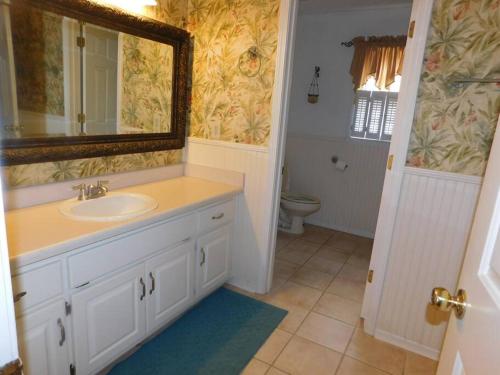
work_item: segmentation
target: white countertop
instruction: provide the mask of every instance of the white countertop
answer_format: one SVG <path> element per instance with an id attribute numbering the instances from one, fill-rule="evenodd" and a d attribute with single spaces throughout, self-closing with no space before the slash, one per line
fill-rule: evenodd
<path id="1" fill-rule="evenodd" d="M 115 190 L 117 192 L 141 193 L 152 197 L 158 201 L 158 208 L 144 215 L 124 221 L 116 222 L 99 222 L 77 221 L 64 216 L 59 210 L 60 201 L 6 212 L 6 219 L 7 233 L 11 266 L 19 267 L 54 256 L 61 254 L 70 250 L 162 220 L 180 214 L 225 198 L 231 198 L 242 191 L 241 187 L 193 177 L 180 177 L 167 180 Z"/>

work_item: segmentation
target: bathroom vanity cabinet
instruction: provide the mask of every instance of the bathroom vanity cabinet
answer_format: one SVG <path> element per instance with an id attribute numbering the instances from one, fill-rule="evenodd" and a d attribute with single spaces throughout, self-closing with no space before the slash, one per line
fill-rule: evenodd
<path id="1" fill-rule="evenodd" d="M 229 278 L 231 238 L 235 206 L 234 197 L 227 199 L 163 220 L 116 235 L 13 270 L 13 281 L 19 342 L 26 375 L 96 374 L 170 323 L 202 298 L 221 286 Z"/>

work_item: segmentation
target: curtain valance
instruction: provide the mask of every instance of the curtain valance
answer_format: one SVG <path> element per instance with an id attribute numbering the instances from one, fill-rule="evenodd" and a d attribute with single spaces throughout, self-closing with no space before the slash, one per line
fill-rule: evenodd
<path id="1" fill-rule="evenodd" d="M 401 75 L 402 71 L 404 55 L 404 51 L 406 43 L 406 36 L 385 36 L 381 37 L 370 37 L 367 39 L 364 37 L 358 37 L 353 40 L 355 50 L 350 72 L 353 78 L 353 82 L 355 90 L 363 86 L 371 75 L 375 78 L 377 87 L 383 90 L 387 89 L 395 80 L 395 75 Z"/>

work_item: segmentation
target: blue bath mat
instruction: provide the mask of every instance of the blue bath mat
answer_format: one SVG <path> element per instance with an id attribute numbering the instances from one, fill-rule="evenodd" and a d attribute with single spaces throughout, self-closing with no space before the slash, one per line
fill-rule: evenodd
<path id="1" fill-rule="evenodd" d="M 219 375 L 236 375 L 240 373 L 288 312 L 283 310 L 224 288 L 221 288 L 201 302 L 171 326 L 124 361 L 117 364 L 111 371 L 110 375 L 198 375 L 202 374 Z"/>

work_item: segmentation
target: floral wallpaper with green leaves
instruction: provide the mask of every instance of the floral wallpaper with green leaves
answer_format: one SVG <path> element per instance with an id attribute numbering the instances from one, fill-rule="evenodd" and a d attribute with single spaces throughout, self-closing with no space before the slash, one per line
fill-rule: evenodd
<path id="1" fill-rule="evenodd" d="M 3 168 L 3 181 L 6 186 L 11 188 L 57 182 L 79 178 L 131 171 L 164 166 L 182 162 L 182 150 L 173 150 L 138 154 L 121 155 L 115 156 L 73 160 L 23 165 L 13 166 Z M 181 27 L 185 26 L 187 15 L 187 1 L 167 0 L 159 0 L 157 7 L 147 7 L 144 15 Z"/>
<path id="2" fill-rule="evenodd" d="M 64 82 L 62 17 L 55 14 L 20 5 L 14 2 L 11 6 L 11 25 L 16 76 L 16 85 L 18 105 L 20 110 L 53 115 L 64 116 Z"/>
<path id="3" fill-rule="evenodd" d="M 123 37 L 123 58 L 120 133 L 149 133 L 170 132 L 171 126 L 171 119 L 173 63 L 173 48 L 168 45 L 126 34 Z"/>
<path id="4" fill-rule="evenodd" d="M 194 54 L 192 100 L 190 131 L 190 136 L 219 140 L 266 146 L 269 140 L 271 121 L 271 100 L 274 81 L 275 57 L 277 45 L 279 0 L 189 0 L 188 30 L 194 35 Z"/>
<path id="5" fill-rule="evenodd" d="M 190 136 L 265 146 L 268 144 L 271 124 L 271 101 L 273 88 L 278 31 L 279 0 L 158 0 L 158 7 L 147 7 L 145 15 L 181 27 L 187 27 L 194 37 L 193 83 L 190 128 Z M 7 167 L 5 173 L 7 186 L 15 187 L 47 183 L 77 178 L 156 167 L 181 162 L 182 150 L 155 153 L 137 154 L 110 157 Z"/>
<path id="6" fill-rule="evenodd" d="M 427 44 L 414 122 L 411 135 L 407 160 L 407 165 L 421 168 L 479 176 L 484 174 L 500 110 L 500 84 L 480 84 L 454 85 L 450 83 L 455 79 L 472 77 L 479 78 L 500 76 L 500 0 L 436 0 L 432 23 Z"/>

